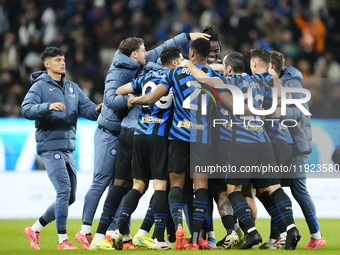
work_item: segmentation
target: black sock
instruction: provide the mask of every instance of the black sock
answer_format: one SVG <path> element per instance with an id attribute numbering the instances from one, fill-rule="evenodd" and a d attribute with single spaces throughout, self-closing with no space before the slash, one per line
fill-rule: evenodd
<path id="1" fill-rule="evenodd" d="M 168 214 L 167 229 L 167 233 L 168 239 L 170 242 L 171 243 L 176 241 L 175 228 L 174 222 L 170 212 L 168 208 Z"/>
<path id="2" fill-rule="evenodd" d="M 240 191 L 236 191 L 229 194 L 229 199 L 232 205 L 234 212 L 239 220 L 241 226 L 241 222 L 242 222 L 244 229 L 245 234 L 250 234 L 254 233 L 255 235 L 255 226 L 250 214 L 250 208 L 246 200 Z M 251 230 L 250 231 L 250 232 L 247 231 Z"/>
<path id="3" fill-rule="evenodd" d="M 233 214 L 234 220 L 234 224 L 238 223 L 236 214 L 235 213 Z"/>
<path id="4" fill-rule="evenodd" d="M 272 197 L 271 197 L 267 191 L 265 191 L 258 196 L 258 198 L 264 206 L 267 211 L 271 217 L 271 229 L 270 238 L 277 239 L 280 235 L 280 233 L 282 233 L 286 231 L 286 225 L 284 221 L 281 216 L 280 212 L 275 202 Z"/>
<path id="5" fill-rule="evenodd" d="M 204 188 L 201 188 L 195 191 L 195 195 L 193 207 L 193 225 L 192 229 L 193 233 L 192 237 L 192 241 L 196 241 L 198 245 L 199 239 L 199 233 L 201 230 L 204 222 L 205 216 L 208 206 L 208 201 L 209 199 L 208 194 L 208 190 Z"/>
<path id="6" fill-rule="evenodd" d="M 121 201 L 124 196 L 128 191 L 128 189 L 120 186 L 113 185 L 108 194 L 103 207 L 103 211 L 101 215 L 97 230 L 97 233 L 104 234 L 104 236 L 106 232 L 112 221 L 115 216 L 117 208 L 118 208 Z"/>
<path id="7" fill-rule="evenodd" d="M 115 228 L 119 229 L 120 233 L 124 233 L 125 228 L 131 216 L 131 215 L 135 210 L 138 204 L 139 200 L 141 196 L 140 192 L 134 189 L 131 189 L 126 196 L 122 205 L 120 214 L 118 220 L 117 227 Z"/>
<path id="8" fill-rule="evenodd" d="M 141 226 L 140 229 L 144 230 L 145 231 L 150 232 L 150 230 L 154 222 L 154 216 L 152 207 L 153 205 L 153 201 L 154 195 L 153 195 L 150 200 L 148 209 Z"/>
<path id="9" fill-rule="evenodd" d="M 42 216 L 39 218 L 39 220 L 40 224 L 44 227 L 49 223 L 45 221 Z"/>
<path id="10" fill-rule="evenodd" d="M 177 229 L 178 225 L 182 225 L 182 210 L 183 194 L 182 190 L 179 187 L 175 186 L 174 187 L 170 189 L 168 197 L 170 207 L 170 211 L 175 225 L 175 229 Z"/>
<path id="11" fill-rule="evenodd" d="M 213 220 L 212 218 L 208 227 L 208 230 L 206 231 L 210 232 L 214 231 L 214 227 Z"/>
<path id="12" fill-rule="evenodd" d="M 256 219 L 256 217 L 255 219 L 252 215 L 251 218 L 253 222 L 255 227 Z"/>
<path id="13" fill-rule="evenodd" d="M 230 235 L 234 229 L 234 217 L 231 215 L 225 215 L 222 217 L 222 221 L 223 225 L 225 228 L 227 232 L 227 235 Z"/>
<path id="14" fill-rule="evenodd" d="M 275 240 L 280 236 L 280 232 L 277 226 L 273 221 L 274 220 L 271 220 L 271 224 L 270 237 L 271 239 L 275 239 Z"/>
<path id="15" fill-rule="evenodd" d="M 293 224 L 295 225 L 292 209 L 292 204 L 290 199 L 281 187 L 271 194 L 271 196 L 275 202 L 283 219 L 286 224 L 287 227 Z"/>
<path id="16" fill-rule="evenodd" d="M 164 242 L 164 233 L 168 218 L 168 206 L 167 193 L 166 191 L 156 190 L 154 193 L 154 201 L 153 206 L 154 216 L 155 226 L 154 233 L 155 239 L 156 237 L 159 242 Z"/>

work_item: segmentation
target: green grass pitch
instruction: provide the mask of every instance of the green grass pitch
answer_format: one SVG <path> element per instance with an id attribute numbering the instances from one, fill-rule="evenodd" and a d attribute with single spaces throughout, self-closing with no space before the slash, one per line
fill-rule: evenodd
<path id="1" fill-rule="evenodd" d="M 6 255 L 15 254 L 30 254 L 49 255 L 65 253 L 72 254 L 106 254 L 114 252 L 121 252 L 125 255 L 131 254 L 146 255 L 166 252 L 172 254 L 187 253 L 192 253 L 192 251 L 163 251 L 141 250 L 117 251 L 85 251 L 78 242 L 74 240 L 75 234 L 79 231 L 81 224 L 81 220 L 68 220 L 68 237 L 80 250 L 58 251 L 57 246 L 58 238 L 54 222 L 45 227 L 41 233 L 40 246 L 41 250 L 32 250 L 26 236 L 23 232 L 26 227 L 34 223 L 35 220 L 0 220 L 0 254 Z M 319 225 L 322 233 L 326 241 L 326 246 L 317 250 L 301 250 L 309 242 L 309 234 L 307 226 L 304 220 L 299 219 L 295 222 L 303 237 L 299 243 L 296 251 L 272 250 L 262 250 L 254 249 L 249 251 L 231 250 L 226 250 L 196 251 L 196 253 L 204 254 L 208 253 L 212 255 L 229 253 L 234 255 L 243 254 L 259 254 L 263 255 L 272 254 L 280 254 L 287 253 L 300 255 L 305 254 L 340 254 L 340 237 L 339 233 L 340 227 L 340 219 L 319 219 Z M 269 219 L 257 219 L 256 226 L 265 242 L 269 236 Z M 220 240 L 225 235 L 225 231 L 220 220 L 215 218 L 214 223 L 216 240 Z M 132 234 L 136 233 L 141 223 L 141 220 L 132 220 Z M 94 233 L 99 221 L 95 221 L 93 227 Z"/>

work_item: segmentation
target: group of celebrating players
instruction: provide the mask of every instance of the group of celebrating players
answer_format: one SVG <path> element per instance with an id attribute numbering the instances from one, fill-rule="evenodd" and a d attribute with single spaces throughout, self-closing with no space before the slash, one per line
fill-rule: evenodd
<path id="1" fill-rule="evenodd" d="M 138 248 L 146 248 L 158 250 L 184 250 L 213 249 L 220 245 L 222 249 L 249 249 L 263 241 L 255 226 L 256 213 L 255 196 L 261 201 L 271 217 L 271 238 L 259 247 L 263 249 L 278 249 L 295 250 L 301 236 L 294 222 L 291 200 L 280 186 L 290 186 L 293 190 L 295 179 L 302 180 L 299 187 L 306 189 L 304 176 L 282 179 L 277 172 L 270 176 L 256 176 L 249 173 L 242 175 L 230 172 L 221 178 L 208 179 L 208 174 L 195 171 L 195 166 L 205 166 L 217 164 L 222 166 L 231 165 L 239 169 L 243 166 L 303 164 L 292 159 L 309 154 L 312 148 L 302 151 L 295 132 L 280 123 L 280 118 L 288 118 L 291 113 L 299 125 L 293 128 L 300 128 L 310 121 L 310 116 L 304 116 L 292 106 L 285 116 L 280 116 L 280 108 L 268 117 L 272 119 L 263 127 L 261 118 L 253 114 L 247 106 L 248 99 L 256 109 L 269 109 L 275 99 L 273 88 L 280 97 L 286 71 L 293 78 L 294 73 L 290 68 L 284 69 L 284 57 L 278 52 L 271 52 L 260 48 L 251 50 L 250 64 L 252 75 L 243 73 L 245 63 L 241 53 L 230 52 L 219 62 L 221 47 L 216 30 L 210 26 L 202 33 L 180 34 L 152 51 L 146 52 L 143 40 L 138 38 L 128 38 L 122 41 L 106 76 L 104 98 L 98 119 L 98 127 L 95 132 L 95 162 L 93 182 L 85 198 L 81 228 L 75 237 L 86 250 L 115 250 Z M 59 225 L 61 214 L 54 203 L 55 219 L 47 220 L 46 213 L 33 225 L 24 230 L 33 248 L 38 250 L 40 231 L 49 222 L 56 219 L 59 238 L 58 249 L 76 249 L 66 236 L 66 222 Z M 140 198 L 148 188 L 149 180 L 153 180 L 154 193 L 142 224 L 132 240 L 130 233 L 130 216 L 136 209 Z M 324 247 L 325 242 L 318 229 L 314 208 L 305 213 L 312 219 L 306 219 L 311 233 L 311 239 L 305 249 Z M 233 98 L 230 90 L 218 88 L 216 84 L 225 84 L 235 86 L 243 92 L 245 115 L 233 114 Z M 214 235 L 212 213 L 214 198 L 227 234 L 218 244 Z M 92 235 L 92 222 L 100 197 L 110 184 L 109 190 L 95 235 Z M 183 225 L 182 212 L 184 208 L 191 238 L 187 238 Z M 192 40 L 188 55 L 183 58 L 182 47 Z M 230 124 L 213 126 L 214 119 L 224 119 Z M 23 116 L 25 112 L 25 98 L 22 108 Z M 60 160 L 54 153 L 52 161 Z M 154 234 L 149 233 L 154 223 Z M 67 206 L 72 203 L 69 197 Z M 63 54 L 59 52 L 52 58 Z"/>

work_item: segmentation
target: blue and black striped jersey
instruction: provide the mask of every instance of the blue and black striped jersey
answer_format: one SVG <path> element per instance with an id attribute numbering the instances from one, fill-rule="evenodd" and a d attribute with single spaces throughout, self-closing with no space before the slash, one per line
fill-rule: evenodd
<path id="1" fill-rule="evenodd" d="M 188 68 L 179 67 L 169 71 L 165 78 L 160 83 L 169 89 L 172 88 L 174 99 L 174 114 L 169 137 L 170 140 L 179 140 L 183 141 L 210 144 L 210 128 L 211 122 L 207 118 L 210 110 L 209 107 L 210 96 L 203 93 L 204 89 L 202 85 L 196 81 L 188 69 Z M 206 73 L 211 77 L 215 76 L 219 76 L 218 72 L 208 69 L 203 65 L 195 65 L 200 69 Z M 205 95 L 206 101 L 202 104 L 202 95 Z M 202 105 L 208 111 L 202 113 Z"/>
<path id="2" fill-rule="evenodd" d="M 226 141 L 231 141 L 232 135 L 232 129 L 230 125 L 230 113 L 232 112 L 227 106 L 222 103 L 220 107 L 216 107 L 215 115 L 214 119 L 222 120 L 226 121 L 222 124 L 215 125 L 215 128 L 212 129 L 214 133 L 217 137 L 217 139 L 228 140 Z M 225 90 L 217 89 L 217 92 L 219 96 L 223 93 L 226 92 Z"/>
<path id="3" fill-rule="evenodd" d="M 148 135 L 168 136 L 171 125 L 172 116 L 173 112 L 173 104 L 172 91 L 169 89 L 169 93 L 161 98 L 155 103 L 151 105 L 143 106 L 138 121 L 135 131 L 135 135 L 143 134 Z M 134 91 L 143 95 L 151 93 L 165 76 L 169 72 L 168 68 L 160 71 L 151 71 L 145 75 L 140 77 L 132 82 L 131 81 L 131 85 Z"/>
<path id="4" fill-rule="evenodd" d="M 240 143 L 249 143 L 270 142 L 269 138 L 265 130 L 262 126 L 262 122 L 258 116 L 244 115 L 234 115 L 233 112 L 229 111 L 229 127 L 232 131 L 231 146 Z M 263 86 L 262 83 L 257 81 L 256 77 L 247 75 L 243 76 L 231 75 L 221 79 L 226 83 L 224 84 L 229 84 L 237 86 L 243 92 L 244 98 L 244 103 L 247 104 L 248 102 L 248 88 L 252 88 L 253 106 L 256 108 L 261 108 L 264 101 L 271 101 L 272 92 L 271 88 L 267 86 Z M 268 73 L 269 77 L 262 77 L 262 78 L 272 82 L 271 76 Z"/>
<path id="5" fill-rule="evenodd" d="M 292 143 L 292 139 L 287 126 L 283 126 L 278 120 L 268 118 L 265 122 L 264 126 L 269 137 L 271 142 L 278 142 L 282 141 L 290 143 Z M 271 77 L 268 73 L 263 73 L 256 75 L 252 76 L 254 80 L 255 80 L 261 84 L 265 84 L 265 86 L 268 86 L 272 88 L 274 85 L 273 80 L 268 78 Z M 272 106 L 272 101 L 270 100 L 268 101 L 264 101 L 263 107 L 264 109 L 268 109 Z M 283 86 L 283 84 L 281 81 L 281 86 Z"/>

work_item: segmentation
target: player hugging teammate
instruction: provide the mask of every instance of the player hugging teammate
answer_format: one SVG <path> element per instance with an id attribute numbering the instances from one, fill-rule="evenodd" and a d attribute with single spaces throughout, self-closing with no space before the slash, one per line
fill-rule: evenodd
<path id="1" fill-rule="evenodd" d="M 213 52 L 209 34 L 200 34 L 195 36 L 191 34 L 185 35 L 187 40 L 194 39 L 191 45 L 187 60 L 183 60 L 181 47 L 171 46 L 165 47 L 146 71 L 141 74 L 140 67 L 147 66 L 145 59 L 148 54 L 140 49 L 143 45 L 142 41 L 127 56 L 127 61 L 134 60 L 136 66 L 131 78 L 114 86 L 112 98 L 119 99 L 123 107 L 110 111 L 110 105 L 104 102 L 104 112 L 120 113 L 125 112 L 118 118 L 116 131 L 100 126 L 96 132 L 103 132 L 118 143 L 115 176 L 110 169 L 107 179 L 116 179 L 106 199 L 97 232 L 92 241 L 91 223 L 98 203 L 93 206 L 92 213 L 75 237 L 85 249 L 98 250 L 120 250 L 124 248 L 146 248 L 158 250 L 192 250 L 217 248 L 212 225 L 212 200 L 214 196 L 227 235 L 217 244 L 224 249 L 238 248 L 249 249 L 263 241 L 255 226 L 256 208 L 254 197 L 257 196 L 271 217 L 271 230 L 270 239 L 258 248 L 263 249 L 278 249 L 295 250 L 301 236 L 294 222 L 291 201 L 282 188 L 283 180 L 278 173 L 260 176 L 253 173 L 240 173 L 241 167 L 267 165 L 290 165 L 293 157 L 298 157 L 294 164 L 300 164 L 309 152 L 305 151 L 297 155 L 292 155 L 292 146 L 299 143 L 286 127 L 281 126 L 277 119 L 283 116 L 270 115 L 272 125 L 261 128 L 262 119 L 251 112 L 250 108 L 263 110 L 270 109 L 275 98 L 273 91 L 280 97 L 286 70 L 277 61 L 275 53 L 271 53 L 264 49 L 252 49 L 250 64 L 253 75 L 243 74 L 244 62 L 242 54 L 237 52 L 230 52 L 224 58 L 222 64 L 208 66 L 214 61 L 219 63 L 220 44 L 213 32 Z M 131 215 L 136 209 L 140 198 L 148 188 L 149 180 L 153 180 L 154 194 L 142 225 L 131 244 L 129 225 Z M 211 181 L 207 173 L 195 172 L 195 166 L 207 166 L 216 164 L 224 166 L 231 166 L 238 171 L 228 173 Z M 311 227 L 311 240 L 306 249 L 322 247 L 325 243 L 317 227 Z M 235 113 L 233 98 L 231 92 L 238 89 L 243 97 L 244 114 Z M 26 233 L 31 243 L 32 248 L 37 247 L 41 228 L 33 227 L 31 233 Z M 187 238 L 183 225 L 182 212 L 185 207 L 191 238 Z M 234 125 L 220 125 L 214 130 L 214 119 L 223 119 Z M 295 187 L 300 184 L 300 190 L 305 189 L 305 177 L 299 177 L 298 185 L 294 179 Z M 107 231 L 115 216 L 118 215 L 116 224 L 111 232 Z M 155 224 L 154 234 L 150 236 L 149 232 L 153 223 Z M 106 182 L 103 189 L 97 194 L 99 198 L 108 184 Z M 191 190 L 194 195 L 185 196 L 187 190 Z M 316 223 L 315 209 L 311 215 Z M 308 120 L 301 118 L 297 118 L 298 123 Z M 163 236 L 166 227 L 168 236 Z M 228 88 L 215 86 L 223 84 Z M 126 182 L 116 182 L 122 179 Z M 224 72 L 214 71 L 218 69 Z M 252 105 L 248 105 L 249 99 Z"/>

